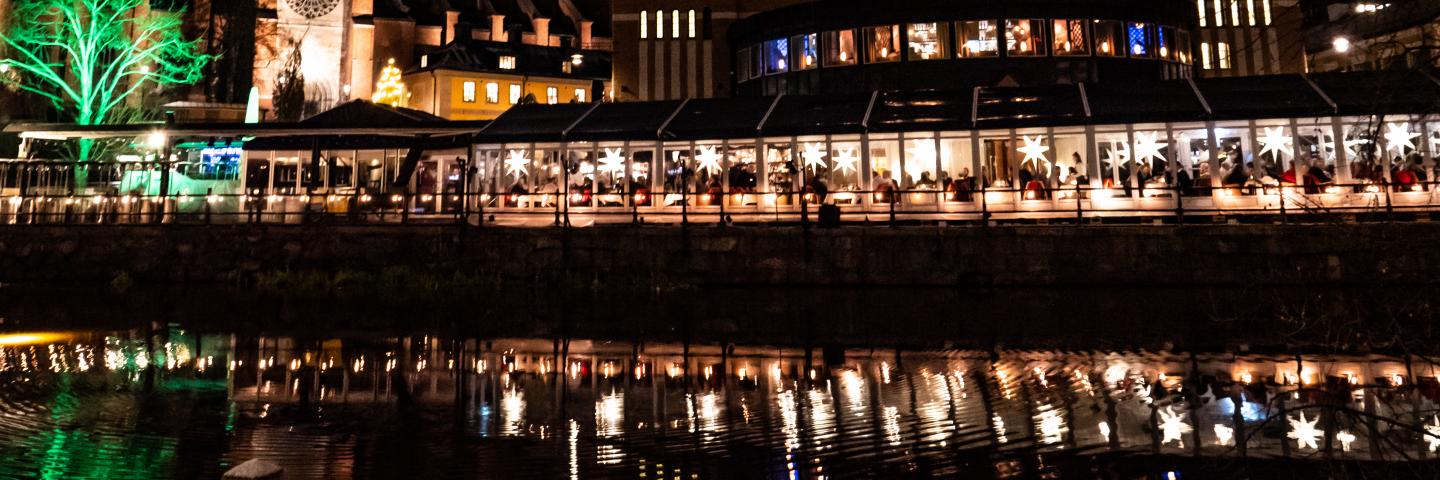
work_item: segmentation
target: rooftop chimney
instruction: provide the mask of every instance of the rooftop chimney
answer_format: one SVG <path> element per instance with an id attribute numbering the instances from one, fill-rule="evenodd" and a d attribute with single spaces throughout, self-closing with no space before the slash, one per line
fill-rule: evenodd
<path id="1" fill-rule="evenodd" d="M 592 42 L 593 21 L 589 20 L 581 20 L 579 23 L 579 41 L 580 43 L 579 48 L 584 49 L 589 49 Z"/>
<path id="2" fill-rule="evenodd" d="M 491 36 L 490 40 L 496 42 L 505 42 L 509 39 L 505 28 L 504 15 L 496 14 L 491 14 L 490 19 L 491 24 L 490 31 Z"/>
<path id="3" fill-rule="evenodd" d="M 550 46 L 549 37 L 549 27 L 550 19 L 544 18 L 533 18 L 533 29 L 535 40 L 537 45 L 546 46 Z"/>

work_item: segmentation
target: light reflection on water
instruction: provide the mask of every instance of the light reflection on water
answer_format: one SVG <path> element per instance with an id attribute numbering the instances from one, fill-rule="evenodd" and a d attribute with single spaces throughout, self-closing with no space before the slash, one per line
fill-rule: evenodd
<path id="1" fill-rule="evenodd" d="M 482 471 L 508 477 L 791 477 L 818 477 L 839 474 L 921 476 L 1043 474 L 1051 463 L 1014 460 L 1070 452 L 1088 455 L 1115 451 L 1210 456 L 1284 457 L 1399 461 L 1440 450 L 1439 369 L 1416 359 L 1370 355 L 1284 355 L 1147 352 L 961 351 L 905 352 L 871 348 L 822 352 L 788 348 L 569 340 L 562 359 L 553 339 L 450 339 L 427 336 L 320 340 L 189 333 L 174 327 L 154 333 L 77 333 L 0 346 L 0 476 L 147 478 L 157 476 L 217 478 L 227 467 L 257 456 L 285 465 L 289 478 L 410 475 L 431 478 L 467 477 Z"/>

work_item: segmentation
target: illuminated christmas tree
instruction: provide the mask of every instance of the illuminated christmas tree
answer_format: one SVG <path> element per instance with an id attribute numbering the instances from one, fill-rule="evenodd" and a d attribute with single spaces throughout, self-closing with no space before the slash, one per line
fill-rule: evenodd
<path id="1" fill-rule="evenodd" d="M 377 80 L 371 102 L 398 107 L 405 107 L 409 96 L 403 83 L 400 69 L 394 65 L 393 57 L 380 72 L 380 78 Z"/>

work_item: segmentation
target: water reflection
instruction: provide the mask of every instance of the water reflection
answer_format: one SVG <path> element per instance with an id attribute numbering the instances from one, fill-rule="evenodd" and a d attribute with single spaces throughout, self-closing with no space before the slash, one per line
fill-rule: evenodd
<path id="1" fill-rule="evenodd" d="M 257 456 L 276 460 L 295 478 L 401 473 L 417 454 L 425 477 L 461 477 L 484 468 L 510 476 L 820 477 L 839 472 L 998 476 L 1046 473 L 1055 463 L 1026 460 L 1064 452 L 1123 452 L 1235 457 L 1398 461 L 1433 456 L 1440 447 L 1440 369 L 1418 358 L 1371 355 L 1290 355 L 1130 352 L 815 350 L 792 348 L 509 338 L 465 339 L 430 337 L 311 339 L 191 333 L 171 327 L 152 331 L 10 335 L 0 353 L 0 475 L 147 477 L 161 475 L 216 477 L 226 467 Z"/>

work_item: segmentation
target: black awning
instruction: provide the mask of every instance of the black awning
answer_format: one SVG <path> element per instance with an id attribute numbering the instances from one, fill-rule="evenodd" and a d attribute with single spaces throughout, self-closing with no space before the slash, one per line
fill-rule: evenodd
<path id="1" fill-rule="evenodd" d="M 1091 114 L 1091 122 L 1097 124 L 1110 124 L 1131 122 L 1138 118 L 1148 122 L 1168 122 L 1201 121 L 1208 119 L 1208 113 L 1190 82 L 1184 79 L 1138 85 L 1130 85 L 1109 83 L 1085 84 L 1085 91 Z"/>
<path id="2" fill-rule="evenodd" d="M 929 131 L 970 129 L 972 125 L 973 90 L 953 90 L 949 91 L 928 91 L 884 92 L 879 96 L 870 115 L 868 126 L 871 131 L 881 131 L 885 132 L 925 130 Z"/>
<path id="3" fill-rule="evenodd" d="M 595 105 L 574 103 L 570 104 L 543 105 L 535 104 L 514 106 L 497 118 L 477 136 L 477 141 L 484 143 L 527 142 L 544 142 L 561 141 L 564 131 L 579 120 Z"/>
<path id="4" fill-rule="evenodd" d="M 1432 113 L 1440 111 L 1440 83 L 1420 72 L 1412 71 L 1376 71 L 1360 75 L 1349 73 L 1326 73 L 1310 75 L 1310 79 L 1335 103 L 1339 114 L 1344 115 L 1392 114 L 1407 113 Z"/>
<path id="5" fill-rule="evenodd" d="M 1053 126 L 1081 124 L 1086 122 L 1085 109 L 1078 85 L 1056 85 L 1029 87 L 985 87 L 980 90 L 976 110 L 976 128 L 1010 128 L 1040 126 Z"/>
<path id="6" fill-rule="evenodd" d="M 762 127 L 761 135 L 812 135 L 858 133 L 864 131 L 863 122 L 872 98 L 872 93 L 859 94 L 814 95 L 781 97 Z"/>
<path id="7" fill-rule="evenodd" d="M 566 138 L 573 141 L 611 141 L 634 140 L 653 140 L 657 138 L 658 130 L 680 105 L 681 101 L 658 101 L 654 102 L 639 102 L 605 103 L 598 106 L 569 132 Z"/>
<path id="8" fill-rule="evenodd" d="M 1263 76 L 1196 79 L 1196 84 L 1202 95 L 1209 104 L 1215 119 L 1242 119 L 1317 116 L 1333 114 L 1333 108 L 1301 75 L 1273 75 Z"/>
<path id="9" fill-rule="evenodd" d="M 744 97 L 725 99 L 694 99 L 687 101 L 661 133 L 663 139 L 706 139 L 751 138 L 756 136 L 758 126 L 774 100 L 774 97 Z"/>

